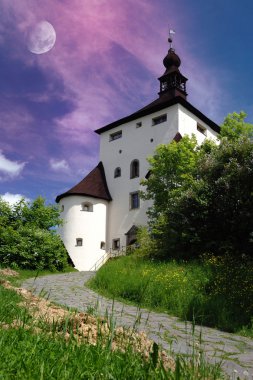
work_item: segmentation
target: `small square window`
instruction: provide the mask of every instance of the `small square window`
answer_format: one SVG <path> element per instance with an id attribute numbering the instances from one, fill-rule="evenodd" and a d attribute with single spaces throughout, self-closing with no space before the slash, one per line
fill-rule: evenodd
<path id="1" fill-rule="evenodd" d="M 110 134 L 109 139 L 109 141 L 113 141 L 118 139 L 122 137 L 122 131 L 117 131 L 117 132 Z"/>
<path id="2" fill-rule="evenodd" d="M 139 193 L 137 192 L 133 193 L 131 193 L 130 196 L 130 207 L 131 211 L 133 209 L 138 209 L 140 206 L 139 197 Z"/>
<path id="3" fill-rule="evenodd" d="M 100 249 L 105 250 L 106 249 L 106 245 L 104 241 L 101 241 L 100 245 Z"/>
<path id="4" fill-rule="evenodd" d="M 76 238 L 76 246 L 82 246 L 83 244 L 83 239 L 81 238 Z"/>
<path id="5" fill-rule="evenodd" d="M 64 205 L 61 205 L 61 209 L 60 212 L 63 212 L 64 210 Z"/>
<path id="6" fill-rule="evenodd" d="M 152 119 L 152 126 L 162 123 L 166 121 L 167 121 L 167 114 L 162 114 L 164 115 L 161 115 Z"/>
<path id="7" fill-rule="evenodd" d="M 138 128 L 142 127 L 142 122 L 141 121 L 136 123 L 136 128 Z"/>
<path id="8" fill-rule="evenodd" d="M 120 248 L 120 239 L 113 239 L 112 244 L 112 249 L 115 250 L 119 250 Z"/>
<path id="9" fill-rule="evenodd" d="M 82 203 L 81 207 L 81 211 L 89 212 L 93 212 L 93 205 L 91 203 L 85 202 L 86 203 Z"/>
<path id="10" fill-rule="evenodd" d="M 203 126 L 199 124 L 197 124 L 197 130 L 204 135 L 207 136 L 207 129 Z"/>

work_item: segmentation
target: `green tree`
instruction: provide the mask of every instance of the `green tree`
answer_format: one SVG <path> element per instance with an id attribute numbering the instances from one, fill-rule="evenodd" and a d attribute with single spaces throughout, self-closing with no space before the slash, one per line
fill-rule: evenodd
<path id="1" fill-rule="evenodd" d="M 22 223 L 25 224 L 31 225 L 35 227 L 40 229 L 49 230 L 56 226 L 62 225 L 62 220 L 60 219 L 59 212 L 59 208 L 54 205 L 45 205 L 45 199 L 39 196 L 39 197 L 35 199 L 32 203 L 28 203 L 23 200 L 16 204 L 14 208 L 14 212 L 17 216 L 17 217 L 22 219 Z"/>
<path id="2" fill-rule="evenodd" d="M 252 255 L 253 243 L 252 236 L 253 230 L 253 145 L 248 137 L 244 135 L 234 140 L 222 139 L 220 145 L 213 149 L 210 153 L 203 156 L 201 162 L 198 163 L 198 175 L 190 188 L 182 192 L 175 207 L 171 210 L 170 219 L 180 230 L 185 239 L 184 243 L 188 243 L 187 247 L 191 253 L 196 252 L 210 252 L 214 254 L 222 255 L 227 253 L 235 255 L 242 254 Z"/>
<path id="3" fill-rule="evenodd" d="M 253 125 L 244 122 L 245 114 L 229 114 L 221 128 L 220 143 L 216 145 L 210 141 L 205 141 L 200 147 L 196 147 L 196 140 L 185 137 L 177 144 L 173 142 L 166 147 L 159 147 L 153 158 L 149 160 L 152 174 L 143 184 L 147 187 L 143 198 L 153 200 L 153 205 L 150 210 L 149 227 L 150 233 L 156 241 L 156 248 L 155 253 L 161 257 L 175 256 L 192 257 L 208 252 L 218 255 L 227 253 L 235 255 L 241 254 L 252 255 L 253 239 L 253 152 L 252 136 Z"/>
<path id="4" fill-rule="evenodd" d="M 186 136 L 181 141 L 177 143 L 174 141 L 167 145 L 162 145 L 158 146 L 153 157 L 148 158 L 149 163 L 151 168 L 149 178 L 142 181 L 142 185 L 146 187 L 145 192 L 142 193 L 142 197 L 147 200 L 152 199 L 153 201 L 153 205 L 149 212 L 156 217 L 158 215 L 166 210 L 170 204 L 172 200 L 184 187 L 188 187 L 192 182 L 198 156 L 197 151 L 197 142 L 195 137 L 191 137 Z"/>
<path id="5" fill-rule="evenodd" d="M 245 112 L 241 111 L 239 114 L 235 112 L 230 114 L 225 118 L 223 123 L 221 127 L 220 136 L 221 140 L 225 137 L 230 140 L 235 141 L 235 140 L 244 136 L 252 139 L 253 135 L 253 124 L 247 123 L 245 121 L 246 116 L 247 116 Z"/>
<path id="6" fill-rule="evenodd" d="M 151 168 L 149 178 L 142 181 L 142 185 L 145 186 L 145 190 L 141 194 L 143 199 L 148 200 L 152 200 L 153 204 L 148 211 L 149 221 L 149 229 L 153 238 L 156 240 L 155 249 L 153 248 L 152 253 L 162 257 L 165 254 L 169 239 L 171 247 L 174 234 L 173 228 L 168 229 L 170 216 L 170 212 L 176 200 L 183 190 L 190 187 L 196 174 L 196 165 L 200 151 L 197 145 L 197 141 L 195 137 L 186 136 L 177 143 L 174 141 L 167 145 L 160 145 L 156 150 L 154 156 L 148 159 Z"/>
<path id="7" fill-rule="evenodd" d="M 55 232 L 55 227 L 62 223 L 58 208 L 52 205 L 46 205 L 43 197 L 39 197 L 32 202 L 27 202 L 23 199 L 12 207 L 0 198 L 0 265 L 31 269 L 39 269 L 62 270 L 68 265 L 68 258 L 67 253 L 60 238 Z"/>

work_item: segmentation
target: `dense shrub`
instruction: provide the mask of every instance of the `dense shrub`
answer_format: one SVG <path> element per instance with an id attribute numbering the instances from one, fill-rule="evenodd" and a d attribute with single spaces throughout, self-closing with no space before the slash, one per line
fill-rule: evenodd
<path id="1" fill-rule="evenodd" d="M 253 315 L 253 260 L 246 256 L 236 257 L 227 255 L 218 257 L 208 255 L 204 259 L 204 265 L 208 266 L 211 274 L 207 289 L 207 297 L 204 304 L 202 313 L 205 322 L 230 331 L 238 331 L 243 326 L 251 326 Z M 189 314 L 192 312 L 189 308 Z"/>
<path id="2" fill-rule="evenodd" d="M 167 145 L 162 145 L 157 148 L 154 156 L 149 159 L 151 174 L 143 183 L 145 190 L 142 195 L 144 199 L 151 199 L 153 204 L 149 211 L 149 233 L 151 240 L 155 241 L 150 250 L 150 255 L 160 258 L 177 257 L 188 259 L 209 252 L 215 255 L 233 255 L 239 257 L 244 254 L 252 257 L 253 247 L 253 147 L 252 141 L 253 126 L 244 122 L 245 113 L 228 115 L 221 129 L 221 135 L 219 145 L 206 140 L 201 146 L 197 146 L 196 139 L 185 136 L 178 143 L 174 141 Z"/>
<path id="3" fill-rule="evenodd" d="M 36 269 L 63 270 L 68 264 L 68 258 L 67 253 L 60 238 L 56 233 L 54 227 L 61 223 L 59 216 L 59 212 L 55 206 L 46 206 L 44 199 L 38 197 L 35 201 L 29 204 L 22 200 L 13 207 L 0 199 L 0 265 L 30 269 Z"/>

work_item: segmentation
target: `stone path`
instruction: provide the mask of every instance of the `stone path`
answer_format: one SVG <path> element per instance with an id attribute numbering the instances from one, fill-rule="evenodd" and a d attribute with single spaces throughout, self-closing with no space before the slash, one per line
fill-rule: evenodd
<path id="1" fill-rule="evenodd" d="M 176 318 L 163 313 L 152 312 L 102 297 L 84 285 L 95 273 L 89 272 L 73 272 L 64 274 L 50 275 L 25 281 L 21 286 L 28 289 L 32 289 L 35 294 L 40 294 L 59 304 L 76 309 L 80 311 L 96 312 L 103 316 L 107 313 L 114 318 L 116 325 L 131 327 L 135 326 L 138 330 L 145 331 L 149 338 L 160 344 L 166 349 L 171 349 L 175 352 L 190 354 L 193 340 L 193 333 L 191 323 L 185 323 Z M 206 327 L 195 326 L 194 335 L 197 343 L 201 334 L 202 340 L 201 347 L 207 355 L 209 361 L 213 362 L 223 360 L 223 368 L 229 375 L 229 379 L 236 379 L 238 375 L 242 379 L 253 380 L 253 340 Z"/>

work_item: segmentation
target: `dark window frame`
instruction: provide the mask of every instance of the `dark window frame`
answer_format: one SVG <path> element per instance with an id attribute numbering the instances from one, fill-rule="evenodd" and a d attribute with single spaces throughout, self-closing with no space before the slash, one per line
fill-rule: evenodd
<path id="1" fill-rule="evenodd" d="M 122 130 L 115 132 L 109 135 L 109 139 L 110 143 L 112 141 L 114 141 L 118 139 L 122 138 Z"/>
<path id="2" fill-rule="evenodd" d="M 137 191 L 135 192 L 130 193 L 130 210 L 135 210 L 140 208 L 140 201 L 139 192 Z"/>
<path id="3" fill-rule="evenodd" d="M 88 212 L 93 212 L 93 204 L 89 202 L 83 202 L 81 205 L 81 211 Z"/>
<path id="4" fill-rule="evenodd" d="M 112 242 L 112 249 L 115 250 L 120 250 L 120 238 L 115 238 L 117 239 L 113 239 Z"/>
<path id="5" fill-rule="evenodd" d="M 81 238 L 76 238 L 76 247 L 80 247 L 83 246 L 83 239 Z"/>
<path id="6" fill-rule="evenodd" d="M 207 136 L 207 128 L 206 128 L 202 125 L 199 123 L 197 123 L 197 131 L 198 131 L 204 135 L 205 136 Z"/>
<path id="7" fill-rule="evenodd" d="M 153 126 L 163 123 L 167 121 L 167 114 L 163 114 L 161 115 L 160 115 L 156 117 L 152 118 L 152 126 Z"/>
<path id="8" fill-rule="evenodd" d="M 115 168 L 114 173 L 114 178 L 122 177 L 121 176 L 121 169 L 122 168 L 119 167 Z"/>
<path id="9" fill-rule="evenodd" d="M 140 164 L 138 159 L 135 159 L 131 162 L 130 167 L 130 179 L 137 178 L 139 177 L 140 169 Z"/>

